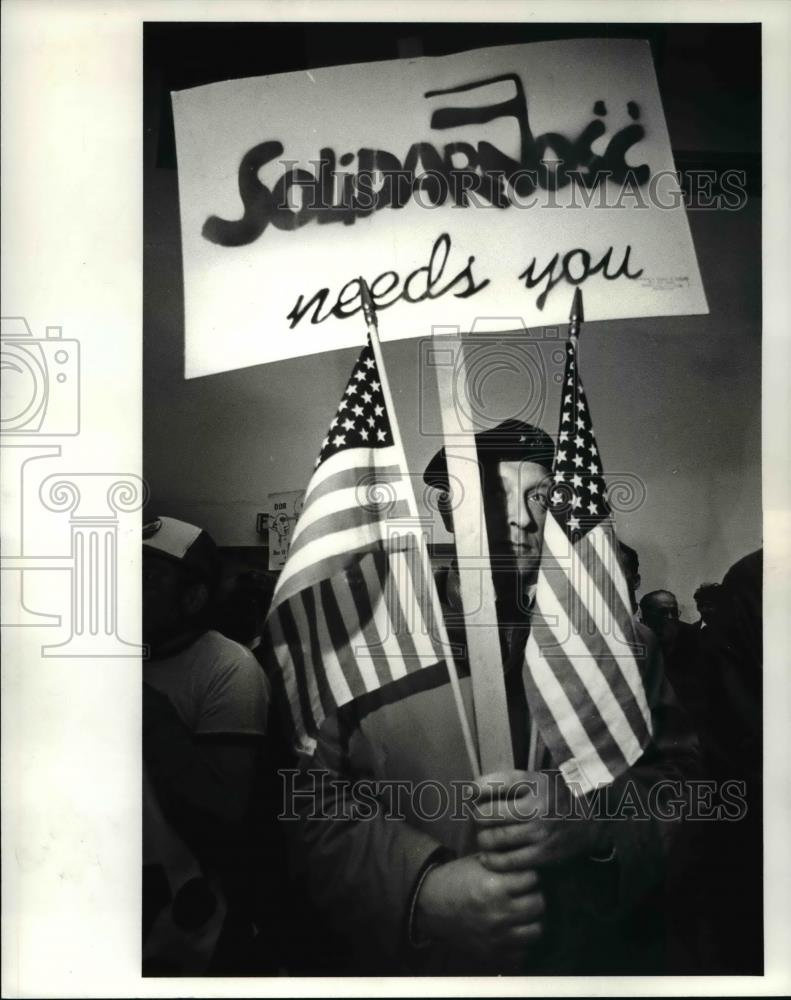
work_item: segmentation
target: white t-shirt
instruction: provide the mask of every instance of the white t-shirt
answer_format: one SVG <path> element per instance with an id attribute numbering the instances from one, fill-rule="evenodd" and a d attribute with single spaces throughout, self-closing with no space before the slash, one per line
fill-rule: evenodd
<path id="1" fill-rule="evenodd" d="M 145 663 L 143 669 L 144 680 L 168 698 L 187 727 L 194 733 L 265 735 L 270 693 L 269 682 L 262 668 L 249 649 L 210 629 L 186 649 L 170 657 Z"/>

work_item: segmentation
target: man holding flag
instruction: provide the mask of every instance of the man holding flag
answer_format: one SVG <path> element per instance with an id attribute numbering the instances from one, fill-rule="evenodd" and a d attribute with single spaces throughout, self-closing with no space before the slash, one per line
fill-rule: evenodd
<path id="1" fill-rule="evenodd" d="M 659 653 L 647 634 L 634 632 L 593 430 L 576 362 L 581 302 L 575 297 L 557 445 L 540 429 L 513 420 L 475 436 L 500 638 L 489 665 L 505 688 L 515 769 L 480 777 L 471 735 L 477 723 L 460 606 L 449 609 L 447 630 L 434 589 L 368 300 L 369 343 L 361 355 L 324 443 L 270 615 L 270 633 L 303 765 L 285 814 L 294 818 L 296 854 L 307 891 L 324 924 L 325 947 L 307 971 L 380 974 L 570 973 L 663 973 L 661 930 L 645 920 L 647 898 L 660 888 L 673 826 L 658 817 L 657 783 L 683 779 L 695 762 L 695 745 L 663 676 Z M 449 529 L 463 497 L 453 496 L 443 451 L 427 467 L 425 480 L 442 493 L 440 507 Z M 387 504 L 371 502 L 387 486 Z M 392 790 L 407 789 L 394 808 Z"/>

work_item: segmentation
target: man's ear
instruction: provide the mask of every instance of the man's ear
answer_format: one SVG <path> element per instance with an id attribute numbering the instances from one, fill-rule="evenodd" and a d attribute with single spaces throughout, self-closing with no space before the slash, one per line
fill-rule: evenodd
<path id="1" fill-rule="evenodd" d="M 182 599 L 182 608 L 187 617 L 194 618 L 206 607 L 209 597 L 208 588 L 203 582 L 192 584 L 185 589 Z"/>
<path id="2" fill-rule="evenodd" d="M 452 501 L 449 491 L 439 491 L 436 501 L 436 505 L 441 517 L 444 527 L 450 534 L 454 534 L 452 512 Z"/>
<path id="3" fill-rule="evenodd" d="M 634 588 L 635 592 L 639 590 L 641 586 L 641 577 L 639 573 L 634 577 Z"/>

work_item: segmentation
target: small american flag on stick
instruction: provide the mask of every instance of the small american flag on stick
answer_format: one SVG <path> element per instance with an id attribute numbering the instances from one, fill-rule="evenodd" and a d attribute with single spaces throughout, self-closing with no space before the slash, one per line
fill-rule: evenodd
<path id="1" fill-rule="evenodd" d="M 365 283 L 360 278 L 368 330 L 367 343 L 357 359 L 335 415 L 324 438 L 282 573 L 277 583 L 267 625 L 289 705 L 297 748 L 308 755 L 314 751 L 319 726 L 336 708 L 422 668 L 446 661 L 472 769 L 477 774 L 477 762 L 432 573 L 381 357 L 372 303 Z"/>
<path id="2" fill-rule="evenodd" d="M 611 782 L 639 758 L 651 738 L 651 717 L 636 654 L 639 649 L 626 582 L 616 554 L 617 542 L 589 408 L 580 377 L 577 352 L 582 312 L 581 293 L 576 289 L 564 373 L 557 447 L 530 635 L 526 649 L 526 692 L 533 720 L 573 792 L 580 795 Z"/>

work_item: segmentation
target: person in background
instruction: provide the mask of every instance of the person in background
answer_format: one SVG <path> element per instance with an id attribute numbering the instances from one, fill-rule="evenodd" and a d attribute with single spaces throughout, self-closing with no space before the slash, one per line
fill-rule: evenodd
<path id="1" fill-rule="evenodd" d="M 629 592 L 632 613 L 636 614 L 638 610 L 637 592 L 640 588 L 641 580 L 639 569 L 639 557 L 637 551 L 627 544 L 619 540 L 619 550 L 621 558 L 621 563 Z"/>
<path id="2" fill-rule="evenodd" d="M 709 888 L 708 897 L 712 928 L 705 971 L 714 974 L 762 975 L 763 971 L 763 760 L 762 717 L 763 670 L 762 549 L 741 558 L 727 571 L 718 590 L 715 612 L 700 633 L 699 659 L 708 694 L 708 720 L 705 732 L 708 766 L 718 786 L 714 804 L 721 805 L 727 781 L 732 801 L 737 792 L 743 809 L 726 822 L 705 825 L 705 852 L 701 853 Z"/>
<path id="3" fill-rule="evenodd" d="M 149 652 L 143 667 L 143 754 L 147 799 L 152 808 L 144 811 L 144 843 L 149 857 L 160 857 L 159 868 L 150 870 L 143 885 L 158 886 L 158 904 L 148 897 L 149 931 L 159 931 L 159 947 L 149 943 L 149 973 L 161 973 L 170 964 L 170 974 L 196 971 L 181 959 L 185 948 L 173 950 L 172 941 L 190 930 L 197 948 L 204 937 L 211 937 L 204 972 L 229 975 L 250 972 L 255 954 L 257 903 L 255 890 L 260 848 L 256 841 L 257 788 L 270 699 L 270 684 L 251 651 L 209 627 L 220 569 L 219 553 L 211 537 L 197 526 L 163 516 L 145 525 L 143 535 L 143 636 Z M 196 860 L 198 874 L 184 882 L 182 863 L 169 870 L 163 861 L 174 853 L 161 845 L 166 827 Z M 224 915 L 220 934 L 210 934 L 211 923 L 221 911 Z"/>
<path id="4" fill-rule="evenodd" d="M 706 638 L 704 653 L 710 664 L 716 664 L 712 679 L 720 690 L 718 712 L 732 732 L 730 742 L 732 762 L 746 762 L 749 770 L 760 772 L 761 748 L 763 654 L 762 583 L 762 550 L 757 550 L 735 563 L 724 576 L 718 595 L 717 608 L 711 625 L 712 631 Z"/>
<path id="5" fill-rule="evenodd" d="M 655 634 L 666 657 L 673 652 L 681 630 L 680 625 L 678 602 L 675 595 L 670 591 L 661 589 L 649 592 L 640 599 L 639 606 L 641 620 Z"/>
<path id="6" fill-rule="evenodd" d="M 680 702 L 697 727 L 701 720 L 705 696 L 697 660 L 698 644 L 698 628 L 680 620 L 677 598 L 672 592 L 663 589 L 646 593 L 639 602 L 641 620 L 657 636 L 663 656 L 666 674 Z"/>
<path id="7" fill-rule="evenodd" d="M 266 617 L 274 592 L 276 577 L 269 573 L 255 569 L 244 571 L 238 574 L 221 588 L 218 596 L 215 623 L 216 629 L 227 637 L 247 647 L 258 657 Z"/>
<path id="8" fill-rule="evenodd" d="M 308 917 L 303 903 L 288 881 L 286 838 L 277 817 L 281 810 L 282 796 L 281 771 L 291 766 L 291 755 L 280 715 L 274 708 L 278 691 L 279 677 L 275 669 L 272 646 L 265 635 L 265 622 L 275 588 L 276 575 L 257 569 L 249 569 L 239 573 L 221 586 L 214 621 L 215 628 L 224 635 L 250 649 L 270 682 L 273 692 L 273 710 L 269 713 L 264 748 L 265 766 L 260 774 L 259 791 L 259 835 L 269 857 L 281 859 L 283 863 L 276 866 L 268 865 L 262 894 L 266 897 L 267 913 L 266 924 L 275 925 L 274 933 L 269 934 L 270 942 L 276 942 L 280 971 L 299 968 L 301 932 Z"/>
<path id="9" fill-rule="evenodd" d="M 711 903 L 712 897 L 706 865 L 709 841 L 709 823 L 690 822 L 683 825 L 670 858 L 666 895 L 669 917 L 669 947 L 672 952 L 675 971 L 684 974 L 694 974 L 709 971 L 712 938 L 715 923 Z M 666 674 L 703 748 L 707 746 L 706 725 L 708 720 L 706 708 L 707 696 L 703 675 L 698 662 L 698 627 L 681 621 L 676 596 L 668 590 L 656 590 L 644 595 L 639 603 L 641 621 L 657 636 L 662 652 Z M 701 760 L 701 777 L 711 779 L 711 766 L 704 751 Z"/>
<path id="10" fill-rule="evenodd" d="M 700 630 L 711 624 L 717 612 L 717 606 L 720 589 L 720 584 L 714 583 L 703 583 L 698 587 L 693 596 L 700 617 L 698 622 L 694 623 L 696 628 Z"/>

